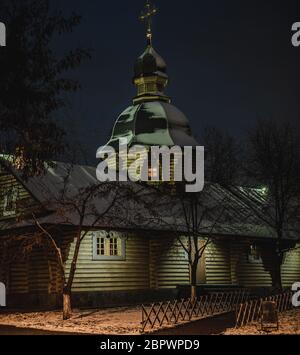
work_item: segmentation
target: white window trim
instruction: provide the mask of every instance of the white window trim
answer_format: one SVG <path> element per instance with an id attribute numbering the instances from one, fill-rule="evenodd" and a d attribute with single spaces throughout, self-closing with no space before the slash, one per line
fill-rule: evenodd
<path id="1" fill-rule="evenodd" d="M 120 233 L 112 231 L 111 232 L 101 231 L 96 231 L 91 233 L 92 239 L 92 246 L 93 250 L 92 251 L 93 261 L 122 261 L 126 260 L 126 240 L 125 236 Z M 97 238 L 105 238 L 109 239 L 110 237 L 117 238 L 119 238 L 121 242 L 121 255 L 114 256 L 102 255 L 97 255 Z"/>
<path id="2" fill-rule="evenodd" d="M 16 215 L 16 209 L 17 211 L 16 205 L 18 194 L 18 188 L 16 187 L 14 187 L 8 191 L 4 196 L 3 214 L 3 216 L 8 217 L 8 216 L 12 216 Z M 7 210 L 7 207 L 9 194 L 13 194 L 13 204 L 15 205 L 15 209 L 13 210 Z"/>

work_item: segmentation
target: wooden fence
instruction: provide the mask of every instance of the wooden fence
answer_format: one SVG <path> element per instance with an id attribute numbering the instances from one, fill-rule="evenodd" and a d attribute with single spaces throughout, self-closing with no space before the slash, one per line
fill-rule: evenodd
<path id="1" fill-rule="evenodd" d="M 239 308 L 236 315 L 236 328 L 242 327 L 248 325 L 259 322 L 261 318 L 262 314 L 262 306 L 263 302 L 271 301 L 269 302 L 275 302 L 278 313 L 292 309 L 293 307 L 291 300 L 293 294 L 290 290 L 282 293 L 275 295 L 253 300 L 249 300 L 240 304 Z"/>
<path id="2" fill-rule="evenodd" d="M 147 306 L 142 305 L 142 311 L 141 332 L 143 332 L 164 326 L 170 324 L 177 324 L 182 322 L 206 318 L 235 311 L 238 309 L 239 305 L 247 303 L 249 296 L 248 290 L 238 290 L 233 292 L 216 292 L 199 298 L 191 299 L 184 299 L 158 303 L 154 303 L 147 307 Z"/>

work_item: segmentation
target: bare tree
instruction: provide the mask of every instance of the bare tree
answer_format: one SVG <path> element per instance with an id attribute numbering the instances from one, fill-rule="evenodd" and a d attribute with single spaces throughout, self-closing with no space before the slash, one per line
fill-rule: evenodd
<path id="1" fill-rule="evenodd" d="M 72 171 L 73 167 L 71 167 L 69 172 L 64 179 L 64 184 L 58 196 L 54 199 L 49 200 L 49 204 L 55 205 L 55 212 L 51 217 L 53 223 L 60 224 L 66 224 L 74 227 L 73 232 L 75 236 L 75 245 L 69 272 L 66 275 L 65 262 L 61 250 L 52 232 L 55 228 L 45 225 L 33 214 L 33 218 L 36 226 L 41 233 L 48 239 L 48 244 L 55 252 L 61 273 L 63 289 L 63 320 L 70 319 L 72 313 L 71 300 L 71 292 L 76 270 L 77 263 L 81 245 L 87 234 L 101 224 L 112 224 L 112 219 L 116 223 L 126 218 L 119 212 L 123 205 L 124 199 L 126 202 L 128 190 L 126 186 L 121 184 L 108 182 L 104 183 L 96 182 L 90 184 L 75 191 L 72 182 Z"/>
<path id="2" fill-rule="evenodd" d="M 234 137 L 223 131 L 215 127 L 206 127 L 203 136 L 203 144 L 205 148 L 205 180 L 212 183 L 217 183 L 223 186 L 229 186 L 240 183 L 241 175 L 241 146 Z"/>
<path id="3" fill-rule="evenodd" d="M 130 215 L 129 200 L 134 201 L 137 195 L 130 184 L 114 182 L 98 182 L 94 176 L 94 169 L 91 168 L 82 175 L 81 171 L 84 167 L 59 163 L 54 175 L 59 174 L 57 179 L 49 181 L 47 175 L 34 178 L 35 187 L 43 197 L 43 207 L 34 210 L 26 208 L 24 213 L 18 216 L 18 220 L 14 222 L 19 227 L 24 225 L 36 227 L 33 231 L 21 234 L 16 231 L 8 232 L 5 239 L 6 247 L 0 248 L 4 253 L 9 250 L 13 251 L 13 255 L 1 258 L 2 264 L 8 263 L 10 265 L 19 257 L 28 257 L 35 246 L 42 247 L 47 256 L 55 255 L 59 269 L 61 279 L 63 303 L 63 320 L 69 319 L 72 313 L 71 298 L 72 287 L 75 275 L 81 244 L 88 233 L 96 228 L 112 227 L 112 225 L 127 226 L 130 222 L 129 213 Z M 67 245 L 61 241 L 62 232 L 68 230 L 72 237 L 72 241 L 68 239 L 67 244 L 74 241 L 74 252 L 71 257 L 70 269 L 66 271 L 66 252 L 62 247 Z M 8 226 L 4 225 L 4 229 Z M 2 269 L 6 268 L 2 265 Z"/>
<path id="4" fill-rule="evenodd" d="M 203 256 L 206 249 L 218 233 L 226 225 L 227 231 L 235 228 L 232 224 L 232 216 L 238 211 L 232 212 L 238 208 L 233 202 L 232 196 L 223 187 L 230 186 L 238 181 L 240 176 L 240 167 L 239 160 L 240 148 L 238 143 L 234 138 L 225 132 L 213 127 L 206 127 L 204 131 L 203 140 L 203 144 L 205 148 L 205 187 L 203 191 L 199 193 L 189 194 L 185 193 L 180 189 L 179 197 L 181 209 L 181 213 L 184 217 L 184 223 L 187 233 L 187 237 L 183 238 L 176 232 L 178 239 L 188 256 L 190 272 L 191 294 L 191 298 L 196 297 L 197 291 L 197 273 L 199 261 Z M 243 213 L 240 206 L 239 214 L 245 221 L 247 214 Z"/>
<path id="5" fill-rule="evenodd" d="M 237 203 L 230 192 L 225 187 L 229 186 L 238 180 L 240 171 L 239 158 L 240 147 L 234 138 L 220 130 L 212 127 L 205 129 L 203 137 L 203 144 L 205 148 L 205 187 L 203 191 L 196 193 L 185 193 L 185 182 L 173 184 L 162 183 L 155 189 L 157 195 L 154 201 L 160 201 L 154 205 L 149 206 L 159 223 L 173 232 L 179 243 L 186 253 L 188 258 L 191 289 L 191 298 L 195 298 L 197 291 L 197 273 L 199 262 L 208 247 L 220 232 L 226 229 L 227 233 L 233 232 L 235 225 L 233 220 L 233 216 L 239 215 L 241 220 L 247 221 L 248 215 L 244 210 L 246 206 Z"/>
<path id="6" fill-rule="evenodd" d="M 173 230 L 181 246 L 187 255 L 189 266 L 189 273 L 191 289 L 191 298 L 193 299 L 197 297 L 197 274 L 199 262 L 203 256 L 208 246 L 213 242 L 217 228 L 222 219 L 224 212 L 224 207 L 220 201 L 213 201 L 213 199 L 208 192 L 209 188 L 206 187 L 206 191 L 200 193 L 182 194 L 177 195 L 180 213 L 183 217 L 183 225 L 174 218 L 171 229 Z"/>
<path id="7" fill-rule="evenodd" d="M 173 232 L 180 245 L 186 253 L 189 265 L 189 274 L 192 300 L 197 296 L 197 274 L 199 262 L 203 256 L 208 246 L 220 237 L 220 235 L 233 235 L 237 232 L 237 228 L 236 224 L 247 220 L 249 216 L 244 205 L 240 204 L 230 193 L 230 192 L 218 184 L 206 183 L 204 191 L 196 193 L 186 193 L 184 185 L 180 183 L 170 185 L 165 183 L 155 189 L 157 194 L 155 199 L 156 203 L 155 207 L 151 207 L 152 213 L 160 227 Z"/>
<path id="8" fill-rule="evenodd" d="M 282 289 L 281 270 L 285 252 L 292 248 L 296 245 L 291 241 L 291 237 L 295 237 L 299 232 L 300 202 L 300 187 L 299 183 L 300 169 L 300 137 L 297 129 L 291 123 L 277 123 L 273 121 L 264 120 L 266 121 L 259 121 L 256 126 L 249 134 L 245 167 L 246 176 L 253 189 L 230 189 L 234 194 L 247 204 L 252 213 L 258 217 L 269 229 L 275 235 L 275 241 L 271 244 L 274 266 L 271 274 L 272 278 L 273 286 Z"/>

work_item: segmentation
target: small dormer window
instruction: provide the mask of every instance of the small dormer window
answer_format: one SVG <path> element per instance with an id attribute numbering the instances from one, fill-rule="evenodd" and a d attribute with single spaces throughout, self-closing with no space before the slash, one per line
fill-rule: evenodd
<path id="1" fill-rule="evenodd" d="M 10 189 L 6 191 L 6 192 L 4 195 L 4 201 L 3 212 L 3 216 L 12 216 L 16 214 L 16 205 L 18 194 L 18 188 L 16 187 L 14 187 Z"/>

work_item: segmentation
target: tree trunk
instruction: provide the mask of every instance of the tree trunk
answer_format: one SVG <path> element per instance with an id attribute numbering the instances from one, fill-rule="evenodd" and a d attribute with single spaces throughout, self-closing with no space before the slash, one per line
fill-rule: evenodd
<path id="1" fill-rule="evenodd" d="M 274 290 L 281 291 L 282 289 L 282 284 L 281 271 L 283 260 L 283 253 L 279 253 L 277 248 L 276 245 L 272 244 L 268 246 L 268 247 L 264 244 L 262 248 L 262 253 L 261 255 L 263 263 L 263 266 L 266 271 L 270 273 L 272 283 L 272 287 Z"/>
<path id="2" fill-rule="evenodd" d="M 281 291 L 282 291 L 282 280 L 281 271 L 283 260 L 283 255 L 277 255 L 277 256 L 275 259 L 274 273 L 273 286 L 276 290 Z"/>
<path id="3" fill-rule="evenodd" d="M 71 300 L 71 294 L 70 290 L 68 290 L 64 289 L 63 294 L 63 320 L 67 320 L 71 318 L 72 313 Z"/>
<path id="4" fill-rule="evenodd" d="M 81 243 L 81 232 L 78 232 L 77 235 L 75 249 L 73 259 L 72 261 L 70 270 L 67 283 L 64 288 L 63 293 L 63 319 L 66 320 L 70 319 L 72 314 L 71 297 L 71 291 L 75 275 L 77 262 Z"/>
<path id="5" fill-rule="evenodd" d="M 199 263 L 195 262 L 190 265 L 190 273 L 191 291 L 191 299 L 194 300 L 197 296 L 197 268 L 198 264 Z"/>
<path id="6" fill-rule="evenodd" d="M 195 285 L 191 285 L 191 300 L 193 300 L 197 298 L 197 286 Z"/>
<path id="7" fill-rule="evenodd" d="M 273 287 L 275 287 L 276 291 L 282 291 L 282 282 L 281 271 L 284 258 L 284 255 L 282 243 L 282 233 L 280 229 L 277 233 L 278 233 L 278 240 L 276 241 L 275 252 L 275 258 L 274 272 Z"/>

